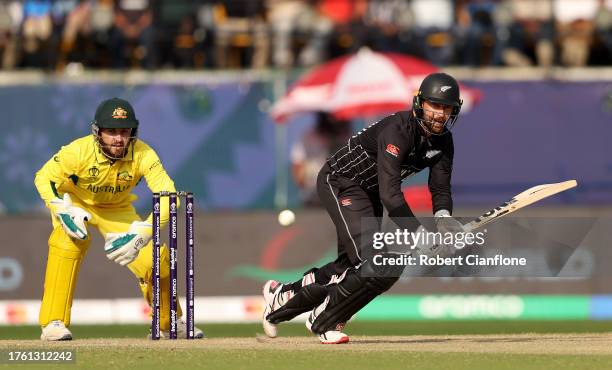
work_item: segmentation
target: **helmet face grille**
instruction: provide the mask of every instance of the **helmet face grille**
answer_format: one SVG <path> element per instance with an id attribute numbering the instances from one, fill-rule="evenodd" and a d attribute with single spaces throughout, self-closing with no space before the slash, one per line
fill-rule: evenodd
<path id="1" fill-rule="evenodd" d="M 444 135 L 451 131 L 454 126 L 459 115 L 460 110 L 461 106 L 453 106 L 453 110 L 446 121 L 444 125 L 444 129 L 441 133 L 436 133 L 430 130 L 430 128 L 436 121 L 429 121 L 425 119 L 423 104 L 424 100 L 429 100 L 418 97 L 420 96 L 415 96 L 413 100 L 413 110 L 415 114 L 415 118 L 425 132 L 426 132 L 430 135 L 434 135 L 439 136 Z"/>
<path id="2" fill-rule="evenodd" d="M 95 113 L 94 119 L 91 123 L 91 130 L 97 147 L 106 157 L 112 160 L 117 160 L 125 157 L 136 140 L 139 122 L 136 118 L 134 110 L 131 104 L 127 101 L 123 99 L 114 97 L 103 101 L 99 105 Z M 105 129 L 123 129 L 130 128 L 131 132 L 129 139 L 121 156 L 113 155 L 105 146 L 101 139 L 100 130 Z"/>
<path id="3" fill-rule="evenodd" d="M 94 142 L 100 151 L 102 153 L 111 160 L 119 160 L 125 157 L 131 148 L 133 149 L 134 144 L 137 138 L 137 128 L 132 128 L 131 134 L 127 143 L 124 151 L 121 156 L 115 156 L 107 150 L 105 149 L 104 145 L 101 140 L 100 133 L 101 127 L 99 127 L 95 120 L 91 124 L 91 131 L 94 138 Z"/>

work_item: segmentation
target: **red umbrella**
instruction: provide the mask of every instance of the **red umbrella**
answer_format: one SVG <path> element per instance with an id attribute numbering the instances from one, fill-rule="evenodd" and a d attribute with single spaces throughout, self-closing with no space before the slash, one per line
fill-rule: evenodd
<path id="1" fill-rule="evenodd" d="M 271 112 L 273 118 L 278 122 L 282 122 L 295 113 L 317 111 L 329 112 L 342 119 L 377 116 L 407 109 L 423 78 L 430 73 L 438 71 L 436 66 L 417 58 L 395 53 L 377 53 L 365 48 L 357 53 L 332 60 L 316 68 L 298 80 L 284 97 L 275 103 Z M 479 91 L 462 86 L 461 93 L 465 109 L 469 110 L 470 106 L 478 101 L 480 97 Z"/>

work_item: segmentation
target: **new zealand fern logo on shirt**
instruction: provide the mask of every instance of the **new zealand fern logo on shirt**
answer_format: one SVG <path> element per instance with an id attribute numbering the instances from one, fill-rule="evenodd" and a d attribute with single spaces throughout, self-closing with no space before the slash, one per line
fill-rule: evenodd
<path id="1" fill-rule="evenodd" d="M 121 171 L 123 172 L 119 172 L 117 176 L 117 182 L 120 183 L 128 183 L 132 181 L 133 180 L 133 176 L 130 175 L 129 172 L 125 171 Z"/>

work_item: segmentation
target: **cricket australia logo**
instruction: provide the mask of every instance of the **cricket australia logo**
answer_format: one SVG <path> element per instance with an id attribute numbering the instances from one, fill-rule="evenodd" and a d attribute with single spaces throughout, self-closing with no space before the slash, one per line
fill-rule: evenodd
<path id="1" fill-rule="evenodd" d="M 160 211 L 160 207 L 159 203 L 156 203 L 154 206 L 154 211 L 155 213 L 159 213 Z"/>
<path id="2" fill-rule="evenodd" d="M 193 213 L 193 205 L 192 203 L 188 203 L 187 206 L 187 212 L 191 213 L 192 211 Z"/>
<path id="3" fill-rule="evenodd" d="M 121 171 L 123 172 L 119 172 L 117 176 L 117 182 L 122 183 L 128 183 L 132 181 L 133 180 L 133 176 L 130 175 L 129 172 L 125 171 Z"/>
<path id="4" fill-rule="evenodd" d="M 112 118 L 117 119 L 126 119 L 127 117 L 128 112 L 124 109 L 120 107 L 119 107 L 115 109 L 114 110 L 112 114 Z"/>
<path id="5" fill-rule="evenodd" d="M 170 211 L 172 212 L 176 212 L 176 204 L 174 203 L 173 202 L 170 206 Z"/>

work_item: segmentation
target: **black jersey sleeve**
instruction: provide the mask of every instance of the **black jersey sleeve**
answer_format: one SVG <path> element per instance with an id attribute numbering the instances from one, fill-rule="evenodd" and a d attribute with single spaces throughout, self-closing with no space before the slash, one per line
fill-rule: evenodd
<path id="1" fill-rule="evenodd" d="M 433 212 L 435 213 L 440 210 L 447 210 L 452 213 L 453 204 L 451 192 L 451 179 L 454 153 L 454 149 L 452 137 L 448 137 L 444 144 L 442 158 L 430 168 L 428 183 L 428 185 L 432 198 Z"/>
<path id="2" fill-rule="evenodd" d="M 414 232 L 420 224 L 405 200 L 401 188 L 402 179 L 401 176 L 401 164 L 403 160 L 414 148 L 414 136 L 407 134 L 406 130 L 402 130 L 403 123 L 399 115 L 395 114 L 384 119 L 391 122 L 385 122 L 385 127 L 379 134 L 377 138 L 377 171 L 379 186 L 379 195 L 384 206 L 388 211 L 390 218 L 400 227 Z"/>

